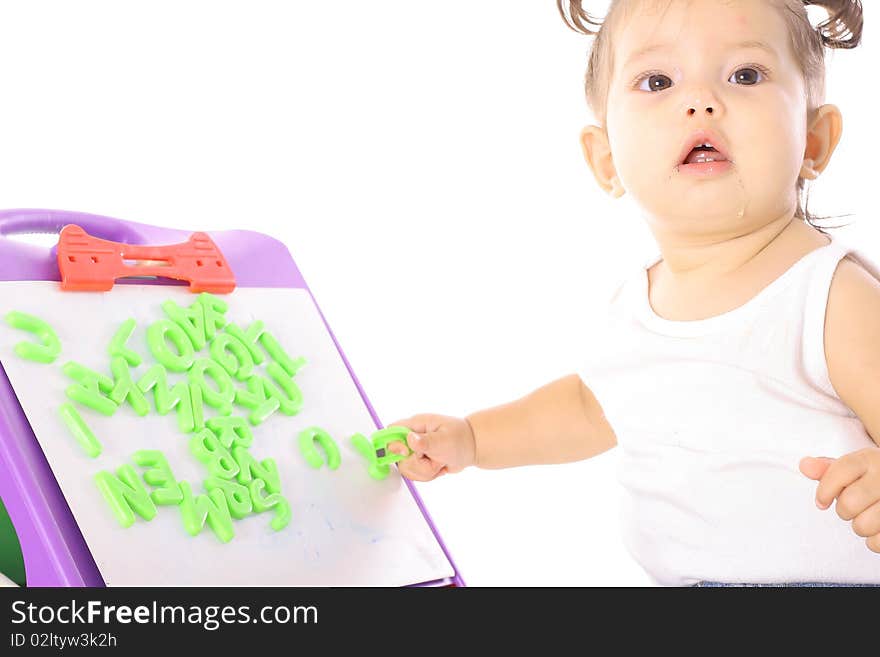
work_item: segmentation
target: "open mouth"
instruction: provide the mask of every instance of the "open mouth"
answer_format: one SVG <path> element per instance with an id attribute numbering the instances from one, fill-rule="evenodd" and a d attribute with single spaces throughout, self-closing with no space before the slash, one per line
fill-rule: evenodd
<path id="1" fill-rule="evenodd" d="M 683 145 L 676 166 L 685 166 L 695 164 L 703 164 L 730 161 L 727 147 L 721 136 L 711 129 L 699 129 L 692 133 Z"/>
<path id="2" fill-rule="evenodd" d="M 733 165 L 732 161 L 729 157 L 726 144 L 722 136 L 714 130 L 706 128 L 694 131 L 682 146 L 676 167 L 678 173 L 699 178 L 713 177 L 730 171 Z"/>
<path id="3" fill-rule="evenodd" d="M 685 165 L 690 164 L 698 164 L 712 162 L 727 161 L 726 157 L 714 147 L 710 145 L 700 145 L 695 147 L 690 151 L 681 164 Z"/>

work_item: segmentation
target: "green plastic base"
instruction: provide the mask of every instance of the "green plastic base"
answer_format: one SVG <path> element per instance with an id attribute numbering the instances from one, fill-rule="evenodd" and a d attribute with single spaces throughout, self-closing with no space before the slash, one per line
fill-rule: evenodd
<path id="1" fill-rule="evenodd" d="M 26 586 L 26 578 L 23 557 L 17 534 L 3 504 L 0 499 L 0 573 L 20 586 Z"/>

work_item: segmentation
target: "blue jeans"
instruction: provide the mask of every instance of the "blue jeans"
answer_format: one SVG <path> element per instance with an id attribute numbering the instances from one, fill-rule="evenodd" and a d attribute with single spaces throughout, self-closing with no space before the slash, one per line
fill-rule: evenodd
<path id="1" fill-rule="evenodd" d="M 701 581 L 695 584 L 689 586 L 694 587 L 880 587 L 880 584 L 846 583 L 804 582 L 763 583 L 729 583 L 710 581 Z"/>

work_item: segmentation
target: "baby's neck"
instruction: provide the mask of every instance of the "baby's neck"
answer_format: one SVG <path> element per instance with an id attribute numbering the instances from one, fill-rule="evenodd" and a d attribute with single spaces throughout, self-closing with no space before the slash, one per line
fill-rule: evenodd
<path id="1" fill-rule="evenodd" d="M 649 301 L 657 314 L 670 320 L 696 320 L 724 313 L 745 303 L 807 253 L 828 243 L 829 238 L 799 219 L 787 219 L 766 226 L 747 235 L 715 244 L 703 245 L 661 244 L 662 260 L 648 269 Z"/>
<path id="2" fill-rule="evenodd" d="M 672 278 L 694 280 L 709 280 L 721 278 L 735 273 L 761 254 L 789 243 L 815 243 L 824 239 L 819 232 L 799 219 L 784 216 L 748 234 L 721 241 L 702 243 L 674 236 L 655 235 L 662 255 L 663 268 Z"/>

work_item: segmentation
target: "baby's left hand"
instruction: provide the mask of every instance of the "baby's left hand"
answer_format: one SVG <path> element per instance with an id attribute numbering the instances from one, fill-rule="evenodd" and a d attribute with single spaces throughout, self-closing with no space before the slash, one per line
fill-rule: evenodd
<path id="1" fill-rule="evenodd" d="M 799 464 L 800 471 L 810 479 L 819 480 L 816 496 L 816 505 L 823 510 L 828 508 L 833 500 L 837 497 L 836 512 L 844 520 L 852 520 L 852 529 L 858 536 L 865 537 L 867 546 L 872 552 L 880 553 L 880 447 L 868 447 L 835 459 L 824 457 L 804 457 Z"/>

